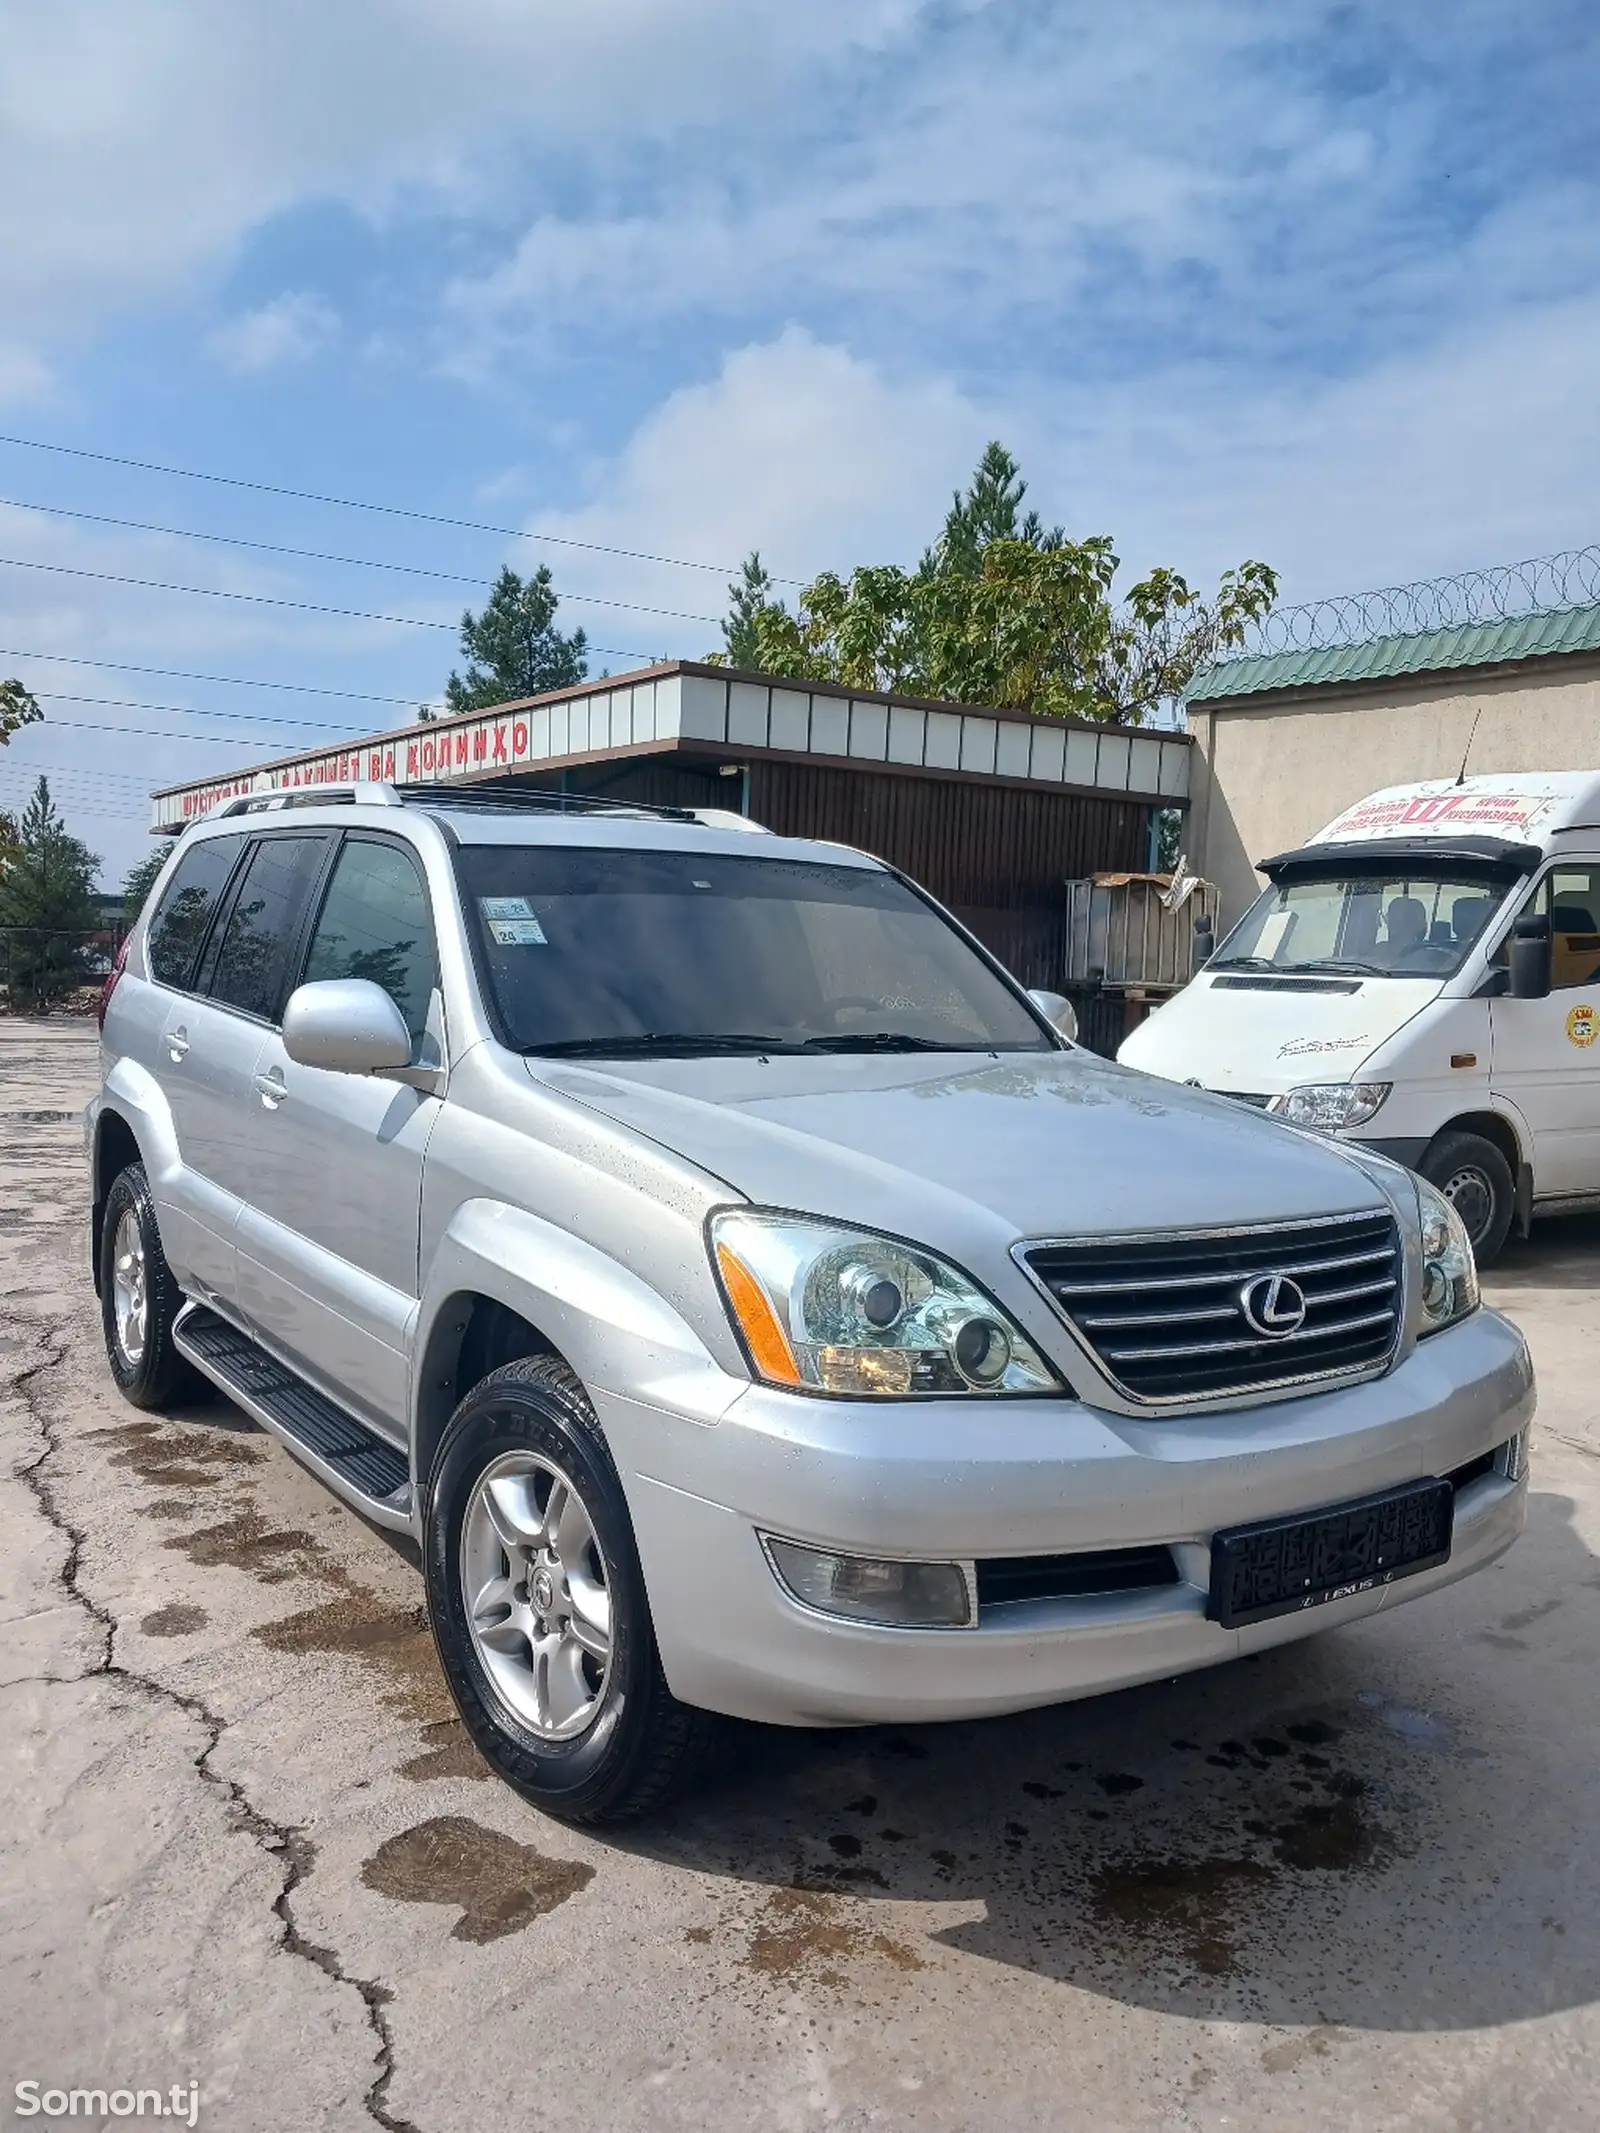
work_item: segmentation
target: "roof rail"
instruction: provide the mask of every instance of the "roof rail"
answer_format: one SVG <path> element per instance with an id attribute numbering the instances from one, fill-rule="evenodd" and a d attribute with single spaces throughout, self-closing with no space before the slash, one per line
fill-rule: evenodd
<path id="1" fill-rule="evenodd" d="M 393 789 L 400 804 L 466 809 L 591 814 L 691 822 L 700 818 L 697 809 L 634 802 L 597 795 L 565 792 L 518 783 L 487 780 L 470 784 L 416 783 Z"/>
<path id="2" fill-rule="evenodd" d="M 273 791 L 247 795 L 229 801 L 205 818 L 211 820 L 254 813 L 320 806 L 358 804 L 393 806 L 401 805 L 401 796 L 393 784 L 376 781 L 356 781 L 345 785 Z"/>

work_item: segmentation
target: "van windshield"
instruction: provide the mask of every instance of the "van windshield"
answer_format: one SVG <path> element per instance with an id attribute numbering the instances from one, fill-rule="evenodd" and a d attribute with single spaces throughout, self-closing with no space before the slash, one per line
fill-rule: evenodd
<path id="1" fill-rule="evenodd" d="M 1220 947 L 1207 968 L 1392 977 L 1445 977 L 1456 971 L 1506 895 L 1504 880 L 1454 871 L 1375 873 L 1319 879 L 1296 878 L 1268 888 Z"/>
<path id="2" fill-rule="evenodd" d="M 458 850 L 458 878 L 479 961 L 508 1043 L 526 1052 L 569 1057 L 768 1052 L 1050 1050 L 1054 1043 L 1021 1000 L 939 913 L 894 875 L 881 869 L 780 859 L 596 847 L 479 845 Z"/>

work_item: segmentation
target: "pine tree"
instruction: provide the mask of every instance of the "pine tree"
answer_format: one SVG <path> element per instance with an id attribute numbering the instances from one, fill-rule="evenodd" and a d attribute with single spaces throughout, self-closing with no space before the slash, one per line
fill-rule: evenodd
<path id="1" fill-rule="evenodd" d="M 162 837 L 151 851 L 128 872 L 123 885 L 124 924 L 130 929 L 140 913 L 171 850 L 171 840 Z"/>
<path id="2" fill-rule="evenodd" d="M 740 578 L 729 586 L 730 609 L 721 626 L 724 643 L 723 661 L 735 667 L 756 668 L 760 665 L 759 618 L 764 610 L 777 605 L 773 598 L 773 581 L 756 550 L 752 550 L 743 563 Z"/>
<path id="3" fill-rule="evenodd" d="M 19 823 L 19 846 L 16 858 L 0 879 L 0 935 L 9 1003 L 13 1012 L 39 1012 L 90 979 L 91 936 L 99 927 L 100 914 L 93 895 L 93 881 L 100 859 L 67 831 L 51 797 L 47 781 L 42 775 Z"/>
<path id="4" fill-rule="evenodd" d="M 461 621 L 461 651 L 468 664 L 464 677 L 452 671 L 445 689 L 450 712 L 457 715 L 573 685 L 587 674 L 587 638 L 581 627 L 567 636 L 553 626 L 559 603 L 548 566 L 541 565 L 526 581 L 508 567 L 503 568 L 479 617 L 466 610 Z"/>

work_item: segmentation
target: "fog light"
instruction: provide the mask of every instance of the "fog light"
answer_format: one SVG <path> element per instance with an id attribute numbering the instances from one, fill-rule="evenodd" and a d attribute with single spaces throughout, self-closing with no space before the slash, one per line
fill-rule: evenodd
<path id="1" fill-rule="evenodd" d="M 767 1537 L 764 1544 L 779 1579 L 795 1599 L 822 1612 L 901 1627 L 966 1627 L 973 1621 L 967 1575 L 961 1564 L 882 1560 L 815 1550 L 790 1541 Z"/>

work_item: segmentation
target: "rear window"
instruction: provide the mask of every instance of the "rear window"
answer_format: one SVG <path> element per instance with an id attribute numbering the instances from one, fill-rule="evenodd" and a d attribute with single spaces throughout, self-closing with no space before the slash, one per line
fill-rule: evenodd
<path id="1" fill-rule="evenodd" d="M 183 856 L 151 922 L 147 938 L 147 955 L 151 973 L 160 983 L 183 989 L 190 985 L 196 960 L 221 896 L 245 841 L 244 835 L 229 835 L 199 841 Z"/>
<path id="2" fill-rule="evenodd" d="M 765 858 L 599 848 L 482 846 L 463 848 L 456 857 L 463 899 L 487 981 L 508 1040 L 523 1050 L 575 1054 L 623 1050 L 1046 1050 L 1053 1046 L 1026 1006 L 946 920 L 902 880 L 880 869 Z"/>

